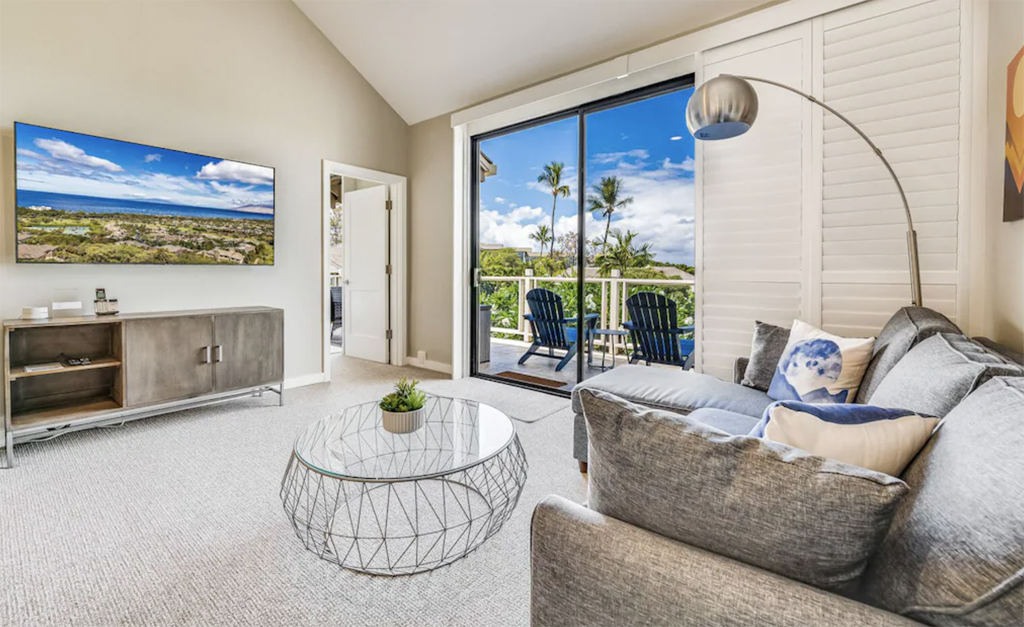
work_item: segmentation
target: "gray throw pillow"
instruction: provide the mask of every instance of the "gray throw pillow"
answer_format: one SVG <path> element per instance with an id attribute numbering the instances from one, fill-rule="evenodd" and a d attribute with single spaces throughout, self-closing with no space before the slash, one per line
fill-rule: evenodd
<path id="1" fill-rule="evenodd" d="M 969 396 L 947 416 L 933 437 L 903 474 L 912 494 L 900 504 L 886 538 L 870 563 L 861 597 L 868 603 L 931 625 L 956 627 L 1021 625 L 1024 614 L 1024 378 L 994 378 Z"/>
<path id="2" fill-rule="evenodd" d="M 886 533 L 897 504 L 908 491 L 906 484 L 894 477 L 815 456 L 795 448 L 747 436 L 732 436 L 683 415 L 657 410 L 649 410 L 600 391 L 584 389 L 580 396 L 589 432 L 589 508 L 661 535 L 824 589 L 852 592 L 870 557 Z"/>
<path id="3" fill-rule="evenodd" d="M 888 373 L 871 396 L 871 404 L 882 407 L 909 409 L 921 414 L 943 417 L 950 413 L 965 397 L 991 378 L 997 376 L 1024 376 L 1024 368 L 989 350 L 980 344 L 960 334 L 939 333 L 923 341 L 910 350 Z"/>
<path id="4" fill-rule="evenodd" d="M 741 384 L 745 386 L 767 392 L 769 388 L 776 369 L 786 348 L 790 335 L 790 329 L 780 327 L 759 321 L 755 321 L 755 329 L 750 358 L 747 364 Z"/>
<path id="5" fill-rule="evenodd" d="M 960 329 L 945 316 L 933 310 L 923 307 L 904 307 L 893 315 L 879 334 L 874 345 L 872 361 L 864 375 L 857 395 L 854 402 L 861 404 L 875 404 L 872 398 L 873 393 L 888 373 L 915 345 L 937 333 L 960 333 Z"/>

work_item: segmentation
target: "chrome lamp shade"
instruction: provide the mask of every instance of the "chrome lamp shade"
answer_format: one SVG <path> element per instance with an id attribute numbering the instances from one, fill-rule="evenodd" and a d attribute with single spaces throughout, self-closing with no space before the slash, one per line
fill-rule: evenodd
<path id="1" fill-rule="evenodd" d="M 686 112 L 687 129 L 699 140 L 715 140 L 732 138 L 743 134 L 748 131 L 756 119 L 758 111 L 758 99 L 756 91 L 751 84 L 742 78 L 729 75 L 723 75 L 704 82 L 695 92 L 689 101 Z"/>

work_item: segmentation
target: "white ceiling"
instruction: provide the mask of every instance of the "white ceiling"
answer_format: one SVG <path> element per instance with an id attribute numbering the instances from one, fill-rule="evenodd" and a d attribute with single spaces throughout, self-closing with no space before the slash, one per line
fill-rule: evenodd
<path id="1" fill-rule="evenodd" d="M 298 6 L 409 125 L 445 114 L 651 44 L 772 1 L 768 0 L 294 0 Z"/>

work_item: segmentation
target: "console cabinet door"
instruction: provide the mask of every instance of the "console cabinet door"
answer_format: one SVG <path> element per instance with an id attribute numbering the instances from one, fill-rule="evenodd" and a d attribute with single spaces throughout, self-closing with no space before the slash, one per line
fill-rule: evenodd
<path id="1" fill-rule="evenodd" d="M 213 317 L 208 315 L 128 320 L 125 324 L 127 406 L 136 406 L 188 398 L 211 393 L 214 388 L 213 365 L 206 360 L 212 361 L 213 331 Z"/>
<path id="2" fill-rule="evenodd" d="M 218 392 L 240 389 L 281 382 L 284 374 L 283 310 L 261 312 L 219 314 L 215 316 L 215 344 L 214 357 L 215 387 Z"/>

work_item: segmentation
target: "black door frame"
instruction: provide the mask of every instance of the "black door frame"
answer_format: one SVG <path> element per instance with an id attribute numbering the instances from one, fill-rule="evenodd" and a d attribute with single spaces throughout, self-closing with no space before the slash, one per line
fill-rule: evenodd
<path id="1" fill-rule="evenodd" d="M 578 230 L 577 263 L 577 316 L 582 318 L 585 299 L 585 276 L 586 254 L 585 241 L 586 209 L 585 205 L 586 175 L 586 115 L 693 87 L 696 77 L 692 73 L 536 118 L 472 136 L 470 140 L 470 248 L 470 361 L 470 376 L 567 398 L 569 392 L 479 372 L 478 355 L 479 329 L 479 287 L 477 283 L 480 257 L 479 220 L 480 173 L 479 164 L 480 145 L 483 141 L 576 117 L 578 121 L 578 135 L 577 226 Z M 585 358 L 585 334 L 577 333 L 576 384 L 584 380 Z M 680 117 L 685 116 L 685 111 L 680 111 Z"/>

